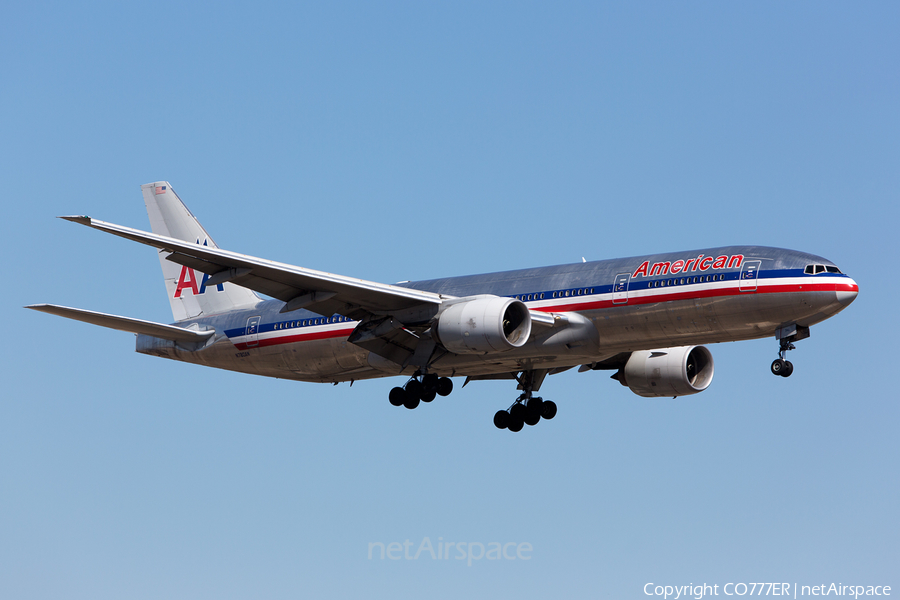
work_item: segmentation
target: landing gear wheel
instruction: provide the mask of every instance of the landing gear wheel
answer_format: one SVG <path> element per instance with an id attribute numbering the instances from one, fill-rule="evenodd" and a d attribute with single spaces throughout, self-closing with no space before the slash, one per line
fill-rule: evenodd
<path id="1" fill-rule="evenodd" d="M 532 426 L 536 425 L 541 420 L 541 408 L 542 400 L 538 398 L 533 398 L 528 400 L 525 410 L 524 420 L 527 425 Z"/>
<path id="2" fill-rule="evenodd" d="M 499 429 L 505 429 L 509 426 L 510 420 L 510 413 L 504 410 L 501 410 L 494 414 L 493 422 L 495 426 Z"/>
<path id="3" fill-rule="evenodd" d="M 426 389 L 422 391 L 421 396 L 421 400 L 427 403 L 433 401 L 436 396 L 435 390 L 426 388 Z"/>
<path id="4" fill-rule="evenodd" d="M 555 402 L 551 401 L 543 401 L 541 408 L 541 418 L 548 420 L 553 419 L 557 413 L 557 406 Z"/>
<path id="5" fill-rule="evenodd" d="M 424 390 L 423 385 L 419 381 L 415 379 L 411 379 L 405 386 L 405 391 L 412 397 L 416 398 L 417 402 L 421 398 Z"/>
<path id="6" fill-rule="evenodd" d="M 774 361 L 771 366 L 771 372 L 775 375 L 785 377 L 789 377 L 793 372 L 793 364 L 785 359 L 788 351 L 796 349 L 792 342 L 809 337 L 809 328 L 797 325 L 794 329 L 794 333 L 787 337 L 783 337 L 779 338 L 779 358 Z M 781 332 L 785 328 L 779 328 L 777 335 Z"/>
<path id="7" fill-rule="evenodd" d="M 524 421 L 521 417 L 511 416 L 507 427 L 510 431 L 515 432 L 521 431 L 524 426 Z"/>
<path id="8" fill-rule="evenodd" d="M 416 408 L 420 402 L 419 398 L 408 393 L 407 392 L 407 397 L 403 404 L 406 408 L 411 410 Z"/>
<path id="9" fill-rule="evenodd" d="M 404 404 L 408 395 L 404 389 L 400 387 L 395 387 L 390 391 L 389 396 L 389 401 L 393 406 L 398 407 Z"/>
<path id="10" fill-rule="evenodd" d="M 422 384 L 425 390 L 429 390 L 436 391 L 439 379 L 437 375 L 433 374 L 427 374 L 422 377 Z"/>
<path id="11" fill-rule="evenodd" d="M 452 380 L 446 377 L 443 377 L 438 379 L 436 388 L 437 394 L 443 397 L 448 396 L 452 392 L 453 388 L 453 384 Z"/>

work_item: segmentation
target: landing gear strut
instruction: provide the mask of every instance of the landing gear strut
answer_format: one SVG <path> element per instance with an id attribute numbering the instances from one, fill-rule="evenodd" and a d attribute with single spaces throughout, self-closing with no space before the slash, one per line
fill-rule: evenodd
<path id="1" fill-rule="evenodd" d="M 544 375 L 536 378 L 534 371 L 525 371 L 518 379 L 520 383 L 519 387 L 523 392 L 508 410 L 499 410 L 494 416 L 493 423 L 499 429 L 508 429 L 513 432 L 521 431 L 525 425 L 534 426 L 543 418 L 549 420 L 555 417 L 557 413 L 557 405 L 552 401 L 546 400 L 532 395 L 535 388 L 539 387 Z"/>
<path id="2" fill-rule="evenodd" d="M 783 338 L 780 342 L 779 358 L 773 361 L 771 365 L 771 372 L 775 375 L 785 377 L 789 377 L 793 371 L 793 364 L 785 359 L 787 351 L 796 349 L 794 345 Z"/>
<path id="3" fill-rule="evenodd" d="M 437 395 L 446 396 L 452 392 L 453 386 L 452 380 L 446 377 L 439 377 L 434 374 L 423 374 L 417 373 L 402 387 L 394 387 L 389 394 L 389 400 L 391 404 L 398 407 L 402 405 L 409 409 L 414 409 L 422 402 L 431 402 Z"/>
<path id="4" fill-rule="evenodd" d="M 789 377 L 793 372 L 793 366 L 791 362 L 786 360 L 786 353 L 790 350 L 795 350 L 794 342 L 809 337 L 810 334 L 809 327 L 802 326 L 794 324 L 790 324 L 785 326 L 779 327 L 776 331 L 776 337 L 779 341 L 779 358 L 773 361 L 771 365 L 771 372 L 775 375 L 785 377 Z"/>

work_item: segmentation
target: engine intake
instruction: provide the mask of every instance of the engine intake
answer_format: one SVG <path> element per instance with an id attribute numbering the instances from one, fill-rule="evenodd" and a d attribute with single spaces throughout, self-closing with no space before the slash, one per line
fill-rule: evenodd
<path id="1" fill-rule="evenodd" d="M 637 351 L 632 353 L 623 370 L 619 372 L 619 381 L 637 395 L 644 397 L 675 397 L 698 393 L 705 390 L 712 382 L 714 371 L 714 363 L 711 352 L 703 346 L 687 346 L 647 351 Z"/>
<path id="2" fill-rule="evenodd" d="M 449 306 L 439 314 L 436 325 L 432 329 L 438 342 L 449 351 L 459 354 L 483 354 L 506 351 L 523 346 L 529 339 L 531 331 L 531 318 L 529 310 L 524 303 L 516 299 L 485 295 L 462 299 Z"/>

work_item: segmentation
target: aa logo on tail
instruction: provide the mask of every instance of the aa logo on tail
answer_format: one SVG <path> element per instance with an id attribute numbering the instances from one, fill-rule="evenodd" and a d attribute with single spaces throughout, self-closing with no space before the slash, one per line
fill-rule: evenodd
<path id="1" fill-rule="evenodd" d="M 182 266 L 174 294 L 174 298 L 180 298 L 184 290 L 190 290 L 194 296 L 201 295 L 206 292 L 206 284 L 210 277 L 209 274 L 204 273 L 198 285 L 198 277 L 195 270 L 184 266 Z M 223 284 L 217 284 L 216 289 L 220 292 L 224 291 Z M 208 246 L 208 240 L 205 239 L 202 245 Z M 195 243 L 200 244 L 199 237 Z"/>

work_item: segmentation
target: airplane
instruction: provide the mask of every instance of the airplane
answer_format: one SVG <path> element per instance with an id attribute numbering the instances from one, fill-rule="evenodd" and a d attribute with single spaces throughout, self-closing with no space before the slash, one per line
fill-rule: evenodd
<path id="1" fill-rule="evenodd" d="M 26 308 L 136 334 L 136 352 L 238 372 L 302 381 L 335 383 L 402 375 L 408 382 L 389 391 L 389 403 L 411 409 L 453 392 L 453 377 L 466 377 L 465 382 L 504 379 L 516 381 L 519 395 L 509 408 L 495 412 L 495 427 L 515 432 L 557 415 L 557 403 L 536 396 L 547 376 L 578 367 L 578 372 L 612 370 L 612 378 L 641 397 L 678 397 L 706 391 L 715 374 L 712 354 L 703 344 L 775 337 L 780 347 L 770 372 L 783 378 L 791 375 L 794 367 L 785 355 L 810 334 L 810 327 L 842 311 L 858 296 L 858 284 L 828 259 L 804 252 L 761 246 L 733 246 L 527 269 L 389 285 L 276 262 L 220 249 L 166 180 L 141 186 L 153 233 L 81 216 L 59 217 L 157 249 L 175 322 L 166 324 L 51 304 L 30 305 Z"/>

